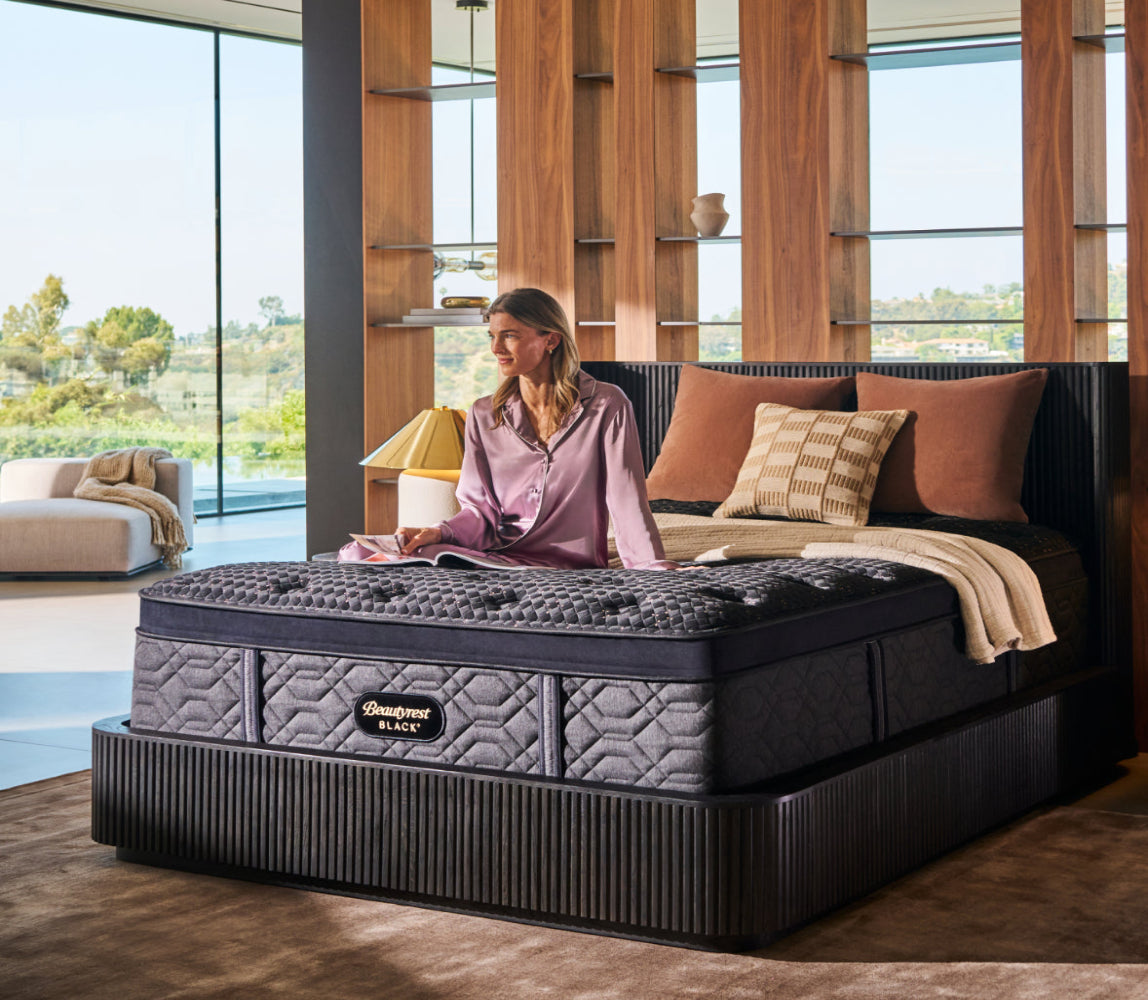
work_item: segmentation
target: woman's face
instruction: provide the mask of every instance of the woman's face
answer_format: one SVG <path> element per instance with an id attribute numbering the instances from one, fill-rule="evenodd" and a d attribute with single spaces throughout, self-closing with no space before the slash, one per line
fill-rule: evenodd
<path id="1" fill-rule="evenodd" d="M 544 333 L 523 324 L 506 313 L 496 313 L 491 316 L 489 329 L 491 349 L 498 363 L 500 376 L 505 377 L 516 375 L 536 382 L 553 381 L 553 377 L 549 354 L 550 349 L 557 346 L 560 336 L 556 333 Z"/>

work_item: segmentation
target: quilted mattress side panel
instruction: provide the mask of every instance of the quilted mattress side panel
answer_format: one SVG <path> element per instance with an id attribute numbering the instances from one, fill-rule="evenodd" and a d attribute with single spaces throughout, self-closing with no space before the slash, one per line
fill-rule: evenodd
<path id="1" fill-rule="evenodd" d="M 262 654 L 263 704 L 262 738 L 267 744 L 302 749 L 317 749 L 407 761 L 503 770 L 525 774 L 540 774 L 538 689 L 535 676 L 525 672 L 267 651 Z M 442 706 L 447 724 L 444 733 L 431 743 L 369 736 L 354 726 L 353 707 L 358 695 L 372 691 L 429 696 Z"/>
<path id="2" fill-rule="evenodd" d="M 870 656 L 864 644 L 857 644 L 797 657 L 708 683 L 663 683 L 613 679 L 563 678 L 564 773 L 567 778 L 655 788 L 663 791 L 716 792 L 742 787 L 871 743 L 875 737 Z"/>
<path id="3" fill-rule="evenodd" d="M 133 728 L 223 739 L 245 740 L 243 716 L 244 669 L 243 652 L 239 649 L 201 643 L 137 636 L 130 724 Z"/>
<path id="4" fill-rule="evenodd" d="M 964 657 L 963 628 L 958 620 L 942 620 L 886 637 L 881 642 L 885 680 L 889 737 L 920 725 L 949 716 L 1007 694 L 1009 689 L 1008 653 L 991 664 L 977 664 Z"/>
<path id="5" fill-rule="evenodd" d="M 713 683 L 646 682 L 620 679 L 563 677 L 562 684 L 565 778 L 588 781 L 614 783 L 671 791 L 711 792 L 716 740 Z"/>
<path id="6" fill-rule="evenodd" d="M 844 646 L 791 658 L 771 666 L 734 675 L 720 686 L 716 705 L 722 722 L 717 771 L 722 789 L 741 787 L 806 766 L 872 743 L 876 737 L 870 643 L 853 643 Z"/>

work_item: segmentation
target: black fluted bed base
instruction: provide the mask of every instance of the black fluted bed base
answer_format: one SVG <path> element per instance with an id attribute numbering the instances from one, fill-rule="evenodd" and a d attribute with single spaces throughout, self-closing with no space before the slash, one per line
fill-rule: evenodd
<path id="1" fill-rule="evenodd" d="M 199 740 L 133 734 L 120 719 L 105 720 L 93 728 L 93 837 L 129 861 L 454 910 L 565 928 L 715 949 L 736 950 L 760 946 L 1051 798 L 1094 766 L 1116 760 L 1122 748 L 1108 745 L 1105 723 L 1120 689 L 1109 672 L 1098 672 L 885 747 L 885 751 L 751 794 L 703 797 L 667 795 L 393 765 Z"/>

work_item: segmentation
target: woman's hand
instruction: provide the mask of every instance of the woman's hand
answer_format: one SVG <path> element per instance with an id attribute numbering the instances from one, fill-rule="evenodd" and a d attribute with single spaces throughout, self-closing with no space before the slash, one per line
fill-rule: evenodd
<path id="1" fill-rule="evenodd" d="M 419 548 L 426 545 L 440 544 L 442 540 L 442 532 L 438 527 L 419 528 L 399 528 L 395 534 L 395 539 L 399 543 L 402 556 L 409 556 Z"/>

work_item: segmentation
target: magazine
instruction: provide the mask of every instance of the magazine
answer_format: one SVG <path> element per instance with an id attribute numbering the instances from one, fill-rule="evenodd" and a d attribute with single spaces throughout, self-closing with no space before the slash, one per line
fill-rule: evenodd
<path id="1" fill-rule="evenodd" d="M 372 554 L 361 562 L 410 565 L 430 565 L 443 567 L 464 568 L 480 567 L 487 568 L 531 568 L 494 553 L 485 553 L 449 544 L 422 545 L 413 555 L 403 555 L 395 535 L 361 535 L 352 533 L 351 537 L 365 548 L 371 550 Z"/>

